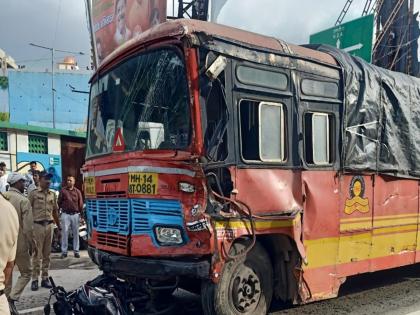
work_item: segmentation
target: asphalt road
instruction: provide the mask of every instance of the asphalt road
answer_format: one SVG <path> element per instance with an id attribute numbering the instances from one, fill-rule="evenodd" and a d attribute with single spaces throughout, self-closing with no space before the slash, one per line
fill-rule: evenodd
<path id="1" fill-rule="evenodd" d="M 290 315 L 313 314 L 329 315 L 352 314 L 362 315 L 367 314 L 396 315 L 413 313 L 420 310 L 420 265 L 416 265 L 397 269 L 369 274 L 361 275 L 351 278 L 341 287 L 340 294 L 338 298 L 300 306 L 285 306 L 275 302 L 270 311 L 270 315 L 279 315 L 286 314 Z M 52 261 L 51 273 L 57 284 L 62 285 L 67 289 L 74 289 L 88 280 L 93 279 L 99 272 L 95 265 L 91 263 L 86 253 L 82 253 L 82 258 L 76 259 L 70 256 L 66 259 L 60 259 L 56 253 Z M 48 301 L 48 290 L 40 288 L 38 292 L 32 292 L 28 287 L 17 306 L 22 314 L 42 314 L 41 307 Z M 175 314 L 192 315 L 201 315 L 200 302 L 200 297 L 178 289 L 175 293 L 175 300 L 177 305 Z"/>
<path id="2" fill-rule="evenodd" d="M 270 314 L 274 315 L 287 314 L 291 315 L 300 314 L 319 314 L 326 315 L 355 314 L 360 315 L 369 314 L 382 314 L 393 315 L 408 314 L 420 310 L 420 265 L 416 265 L 407 267 L 356 276 L 349 279 L 344 283 L 340 290 L 338 298 L 285 309 L 278 305 L 274 305 Z"/>

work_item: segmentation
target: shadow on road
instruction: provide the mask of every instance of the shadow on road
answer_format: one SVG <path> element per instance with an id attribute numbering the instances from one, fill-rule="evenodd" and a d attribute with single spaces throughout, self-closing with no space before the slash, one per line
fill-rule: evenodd
<path id="1" fill-rule="evenodd" d="M 346 281 L 340 288 L 338 298 L 333 300 L 328 300 L 317 302 L 303 306 L 294 306 L 289 304 L 285 305 L 277 301 L 273 301 L 272 307 L 270 313 L 293 314 L 297 313 L 304 314 L 309 314 L 313 312 L 313 310 L 326 309 L 336 309 L 337 314 L 342 313 L 337 308 L 339 304 L 343 305 L 343 312 L 346 308 L 345 303 L 354 303 L 352 295 L 367 295 L 367 304 L 369 301 L 369 295 L 373 294 L 367 291 L 375 291 L 373 292 L 385 291 L 387 287 L 409 281 L 410 282 L 420 282 L 420 264 L 414 265 L 370 273 L 362 274 L 350 277 L 348 277 Z M 374 298 L 370 302 L 374 304 Z M 359 302 L 365 304 L 366 301 L 362 301 Z M 328 314 L 328 310 L 325 314 L 324 315 Z"/>
<path id="2" fill-rule="evenodd" d="M 389 270 L 381 271 L 349 277 L 346 282 L 342 285 L 340 289 L 339 296 L 361 292 L 367 290 L 388 286 L 406 281 L 408 278 L 415 281 L 420 281 L 420 264 L 419 264 L 409 266 L 397 268 Z"/>

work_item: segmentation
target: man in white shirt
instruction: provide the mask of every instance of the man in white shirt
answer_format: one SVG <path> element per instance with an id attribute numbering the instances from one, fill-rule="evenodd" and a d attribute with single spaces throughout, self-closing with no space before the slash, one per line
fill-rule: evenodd
<path id="1" fill-rule="evenodd" d="M 13 206 L 0 194 L 0 214 L 1 218 L 0 223 L 0 315 L 9 315 L 10 313 L 9 304 L 4 293 L 5 285 L 9 280 L 13 271 L 15 257 L 16 255 L 17 243 L 19 228 L 19 221 L 17 213 Z"/>
<path id="2" fill-rule="evenodd" d="M 0 193 L 3 193 L 7 191 L 9 186 L 7 179 L 8 175 L 6 173 L 6 165 L 4 162 L 0 162 Z"/>

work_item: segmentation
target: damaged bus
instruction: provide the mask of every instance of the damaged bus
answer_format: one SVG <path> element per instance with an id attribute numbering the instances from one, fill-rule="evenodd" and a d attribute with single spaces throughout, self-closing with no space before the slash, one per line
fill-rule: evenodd
<path id="1" fill-rule="evenodd" d="M 327 46 L 296 47 L 281 40 L 219 25 L 193 20 L 176 20 L 159 25 L 131 40 L 107 58 L 92 77 L 91 85 L 86 163 L 83 170 L 87 209 L 90 257 L 107 275 L 122 279 L 129 287 L 132 296 L 145 287 L 149 292 L 170 295 L 177 286 L 201 294 L 203 314 L 266 314 L 273 299 L 301 304 L 337 296 L 340 286 L 349 276 L 420 262 L 419 221 L 420 133 L 420 80 L 381 69 Z"/>

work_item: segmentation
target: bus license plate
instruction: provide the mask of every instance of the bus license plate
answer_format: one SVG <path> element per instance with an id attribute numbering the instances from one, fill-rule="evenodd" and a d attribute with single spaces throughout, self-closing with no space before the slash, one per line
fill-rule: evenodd
<path id="1" fill-rule="evenodd" d="M 93 196 L 96 195 L 95 178 L 96 177 L 90 176 L 89 177 L 85 177 L 84 182 L 84 191 L 85 195 L 89 196 Z"/>
<path id="2" fill-rule="evenodd" d="M 148 173 L 141 172 L 137 173 L 129 173 L 129 185 L 128 190 L 129 194 L 157 195 L 158 191 L 158 174 L 154 173 Z"/>

